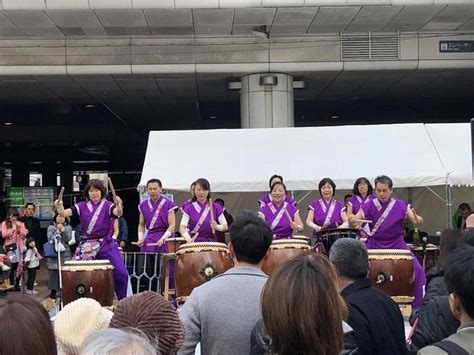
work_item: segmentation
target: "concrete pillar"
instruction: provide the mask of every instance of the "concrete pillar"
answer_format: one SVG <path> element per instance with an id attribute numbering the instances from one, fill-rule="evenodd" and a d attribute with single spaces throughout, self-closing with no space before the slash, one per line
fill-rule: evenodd
<path id="1" fill-rule="evenodd" d="M 294 107 L 293 84 L 293 78 L 291 75 L 278 73 L 264 73 L 260 74 L 252 74 L 241 77 L 241 128 L 261 128 L 284 127 L 294 127 Z"/>

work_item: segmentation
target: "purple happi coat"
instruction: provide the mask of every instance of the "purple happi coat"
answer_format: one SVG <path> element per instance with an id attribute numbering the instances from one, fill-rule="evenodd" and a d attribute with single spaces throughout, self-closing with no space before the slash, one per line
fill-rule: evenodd
<path id="1" fill-rule="evenodd" d="M 165 197 L 160 196 L 156 202 L 153 202 L 152 199 L 148 199 L 142 202 L 138 207 L 144 218 L 147 231 L 147 233 L 144 244 L 141 248 L 141 252 L 167 253 L 167 246 L 165 242 L 161 247 L 155 246 L 148 246 L 147 243 L 156 243 L 164 234 L 169 226 L 168 223 L 168 213 L 174 213 L 177 207 L 174 203 Z"/>
<path id="2" fill-rule="evenodd" d="M 357 195 L 353 195 L 349 200 L 348 202 L 352 207 L 353 212 L 352 212 L 354 215 L 357 214 L 360 209 L 361 205 L 371 200 L 373 197 L 372 195 L 368 195 L 364 198 L 361 198 L 363 197 Z"/>
<path id="3" fill-rule="evenodd" d="M 274 239 L 284 239 L 293 237 L 293 230 L 291 227 L 291 220 L 294 221 L 295 216 L 299 211 L 294 205 L 289 203 L 285 201 L 278 206 L 275 202 L 271 201 L 259 209 L 258 213 L 263 216 L 265 220 L 269 225 L 273 231 Z M 288 213 L 288 215 L 285 213 L 285 209 Z M 292 219 L 290 220 L 288 216 Z"/>
<path id="4" fill-rule="evenodd" d="M 338 200 L 332 199 L 328 202 L 326 202 L 323 198 L 316 200 L 312 201 L 307 209 L 313 211 L 314 216 L 312 221 L 323 229 L 336 228 L 343 223 L 341 212 L 344 208 L 344 204 Z M 319 234 L 313 231 L 313 236 L 318 236 Z"/>
<path id="5" fill-rule="evenodd" d="M 261 196 L 260 197 L 258 201 L 260 207 L 262 207 L 273 201 L 271 194 L 272 193 L 268 193 Z M 286 202 L 290 205 L 297 206 L 297 202 L 290 196 L 289 195 L 285 195 L 284 203 L 285 202 Z"/>
<path id="6" fill-rule="evenodd" d="M 78 260 L 90 259 L 91 258 L 83 253 L 83 246 L 89 243 L 96 242 L 100 246 L 94 258 L 98 260 L 109 260 L 114 268 L 113 272 L 115 292 L 119 300 L 126 297 L 128 280 L 129 278 L 127 270 L 122 259 L 116 243 L 112 238 L 113 232 L 114 217 L 112 212 L 115 206 L 112 202 L 103 199 L 96 203 L 89 201 L 83 201 L 76 204 L 73 208 L 79 217 L 84 234 L 76 250 L 75 259 Z"/>
<path id="7" fill-rule="evenodd" d="M 396 249 L 411 250 L 405 242 L 403 238 L 403 222 L 407 215 L 411 206 L 403 200 L 391 197 L 385 202 L 380 201 L 377 197 L 373 197 L 370 201 L 362 205 L 361 209 L 364 219 L 373 221 L 369 225 L 370 230 L 366 244 L 367 249 Z M 415 272 L 415 298 L 412 305 L 415 309 L 421 307 L 423 296 L 423 287 L 426 283 L 426 279 L 424 271 L 418 260 L 412 253 Z"/>
<path id="8" fill-rule="evenodd" d="M 209 206 L 207 201 L 202 204 L 196 200 L 196 201 L 182 206 L 182 211 L 189 219 L 188 226 L 187 226 L 189 234 L 192 236 L 199 232 L 199 234 L 195 242 L 216 242 L 217 240 L 216 236 L 212 233 L 212 229 L 210 225 L 211 215 Z M 219 218 L 223 213 L 223 207 L 217 203 L 213 203 L 212 206 L 215 220 L 217 223 Z"/>

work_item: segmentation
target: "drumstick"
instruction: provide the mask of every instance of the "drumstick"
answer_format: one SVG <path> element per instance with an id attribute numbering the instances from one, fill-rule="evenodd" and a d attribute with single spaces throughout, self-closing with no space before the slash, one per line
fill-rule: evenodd
<path id="1" fill-rule="evenodd" d="M 138 242 L 131 242 L 131 245 L 138 245 Z"/>
<path id="2" fill-rule="evenodd" d="M 199 234 L 199 232 L 197 233 L 192 237 L 191 242 L 194 243 Z"/>
<path id="3" fill-rule="evenodd" d="M 289 213 L 286 208 L 287 207 L 284 207 L 284 211 L 286 215 L 286 216 L 290 222 L 290 225 L 293 221 Z"/>
<path id="4" fill-rule="evenodd" d="M 354 219 L 354 222 L 362 223 L 366 223 L 370 224 L 374 222 L 370 220 L 360 219 Z"/>
<path id="5" fill-rule="evenodd" d="M 158 242 L 154 242 L 156 243 L 147 243 L 147 246 L 158 246 Z"/>
<path id="6" fill-rule="evenodd" d="M 113 185 L 112 182 L 111 178 L 108 178 L 108 183 L 110 187 L 111 192 L 114 199 L 114 202 L 117 196 Z"/>
<path id="7" fill-rule="evenodd" d="M 213 208 L 212 199 L 209 199 L 208 203 L 210 208 L 210 214 L 211 222 L 214 221 L 214 213 Z M 212 232 L 215 236 L 215 230 L 212 226 Z"/>
<path id="8" fill-rule="evenodd" d="M 61 202 L 62 202 L 63 196 L 65 189 L 65 187 L 61 187 L 60 193 L 59 193 L 58 197 L 58 201 Z"/>

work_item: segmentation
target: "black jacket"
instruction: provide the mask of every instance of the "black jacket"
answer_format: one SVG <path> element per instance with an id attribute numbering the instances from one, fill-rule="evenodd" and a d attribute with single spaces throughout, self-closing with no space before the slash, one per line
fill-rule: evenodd
<path id="1" fill-rule="evenodd" d="M 368 355 L 373 354 L 387 355 L 406 354 L 407 350 L 405 342 L 405 333 L 403 316 L 397 304 L 387 295 L 381 291 L 372 287 L 371 282 L 368 278 L 364 278 L 355 281 L 344 289 L 341 294 L 347 304 L 349 311 L 349 316 L 347 323 L 354 329 L 356 340 L 360 354 Z"/>
<path id="2" fill-rule="evenodd" d="M 409 354 L 416 354 L 417 350 L 437 342 L 455 333 L 460 325 L 459 321 L 452 315 L 449 305 L 448 296 L 436 296 L 429 299 L 427 303 L 419 310 L 414 332 L 411 338 L 411 343 L 409 346 Z"/>
<path id="3" fill-rule="evenodd" d="M 428 302 L 432 298 L 436 296 L 443 296 L 448 295 L 447 287 L 445 283 L 444 276 L 444 272 L 440 270 L 437 265 L 428 271 L 426 275 L 427 282 L 425 288 L 424 304 Z"/>

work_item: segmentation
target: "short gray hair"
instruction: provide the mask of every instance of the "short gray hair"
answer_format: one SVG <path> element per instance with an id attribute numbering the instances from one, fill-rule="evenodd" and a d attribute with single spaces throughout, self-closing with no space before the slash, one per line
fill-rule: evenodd
<path id="1" fill-rule="evenodd" d="M 340 238 L 332 246 L 330 250 L 329 259 L 335 266 L 340 276 L 343 277 L 354 280 L 363 278 L 367 276 L 369 267 L 368 262 L 368 252 L 363 243 L 357 240 L 350 238 Z"/>
<path id="2" fill-rule="evenodd" d="M 134 329 L 122 329 L 108 328 L 96 331 L 85 338 L 79 350 L 78 355 L 117 355 L 126 354 L 155 355 L 156 351 L 146 338 L 140 335 L 140 332 Z"/>

